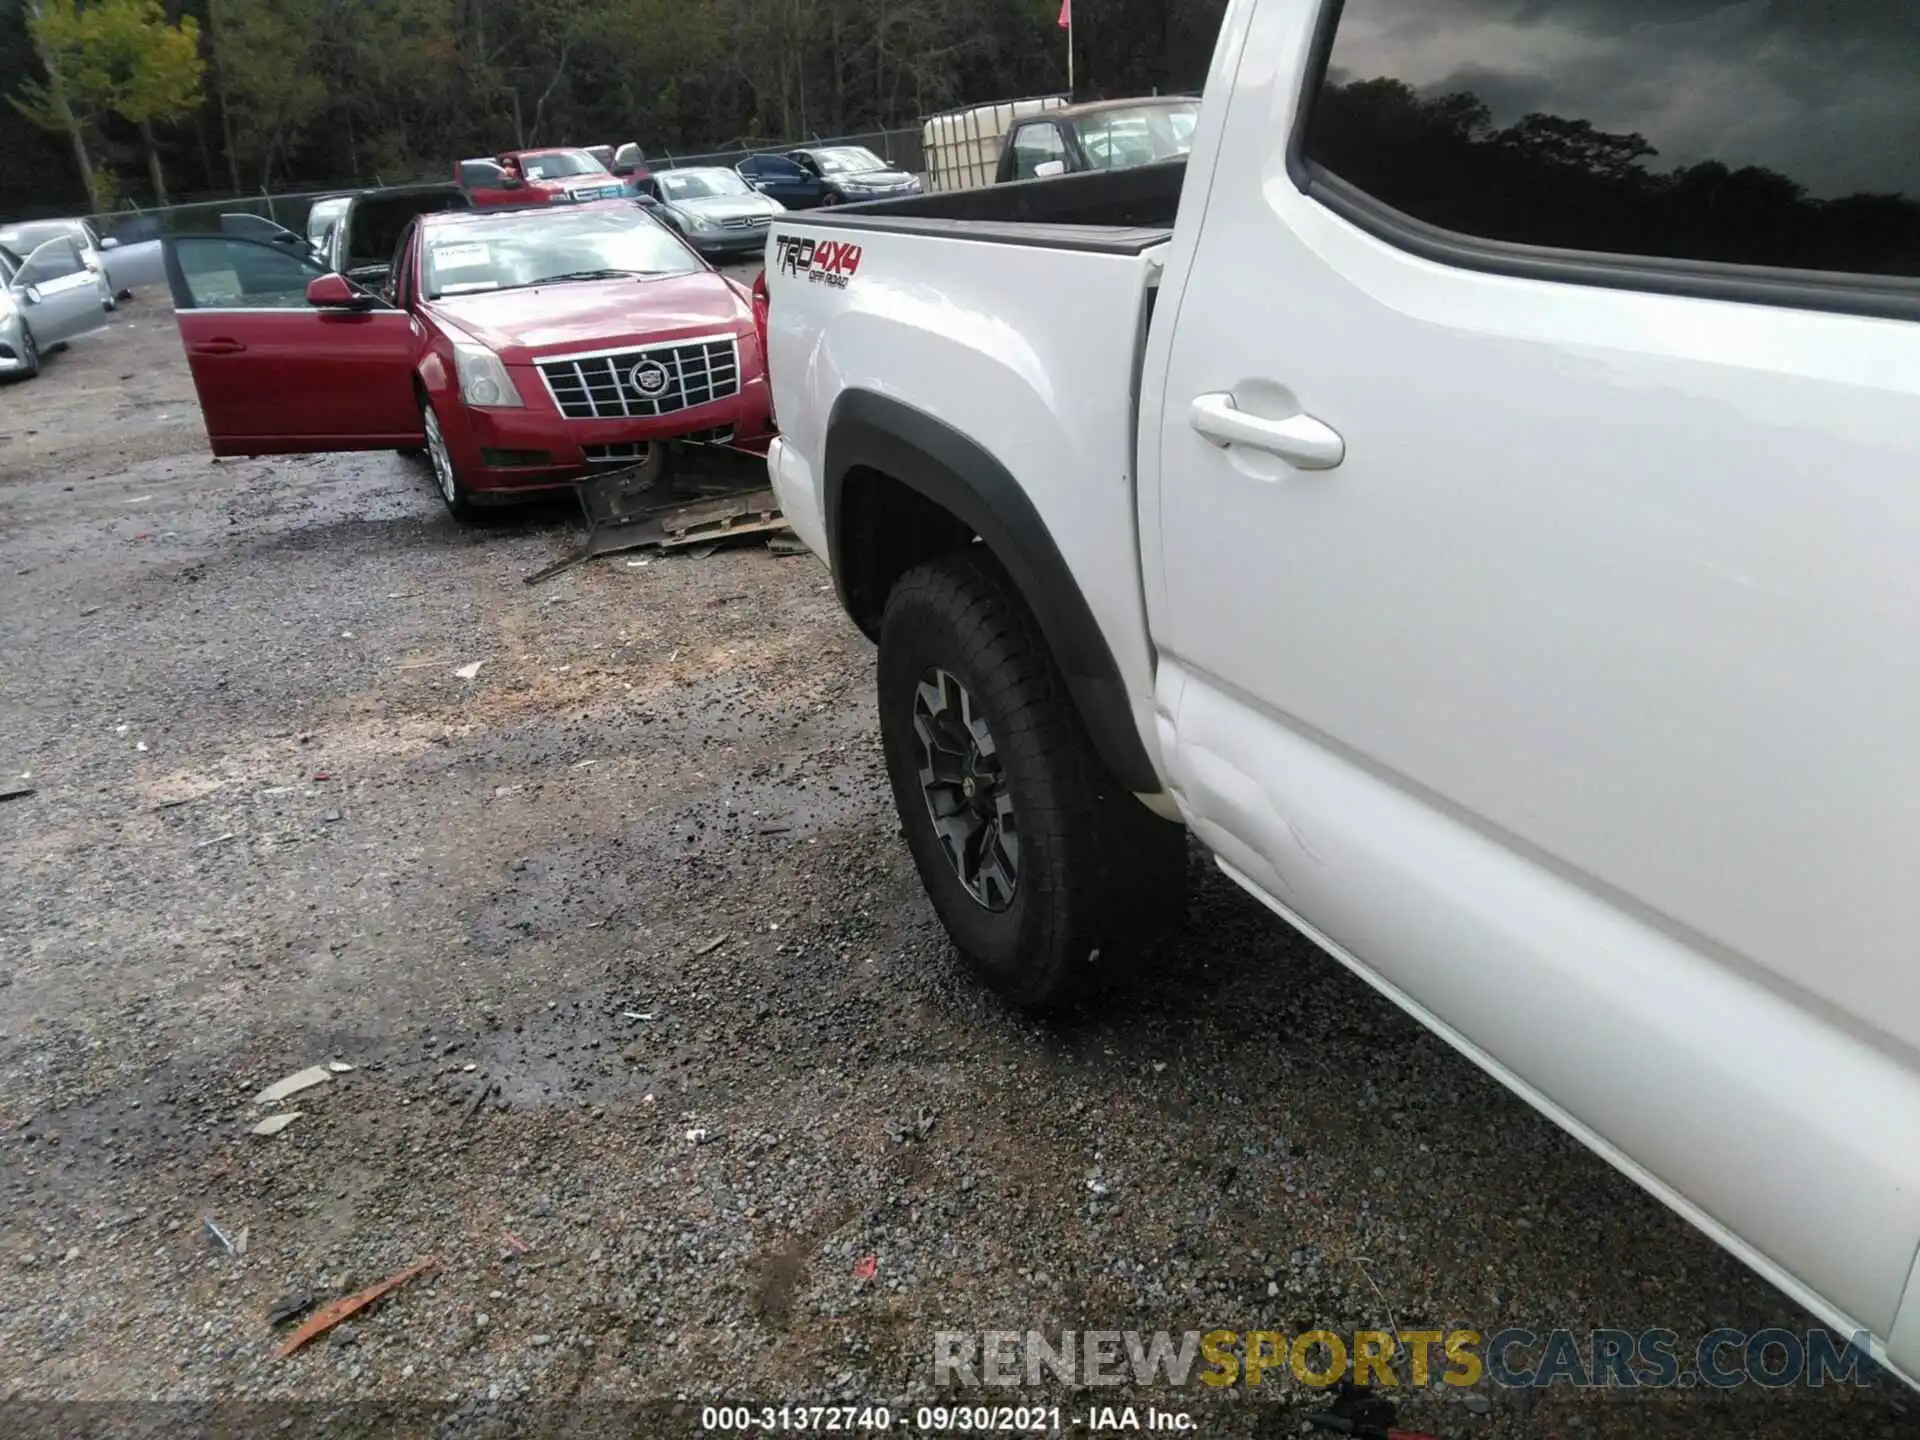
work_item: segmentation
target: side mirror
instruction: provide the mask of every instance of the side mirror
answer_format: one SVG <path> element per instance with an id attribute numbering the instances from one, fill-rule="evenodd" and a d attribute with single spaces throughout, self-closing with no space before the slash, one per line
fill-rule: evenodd
<path id="1" fill-rule="evenodd" d="M 660 200 L 650 193 L 643 190 L 637 193 L 635 197 L 638 204 L 644 208 L 651 209 L 659 208 L 661 204 Z"/>
<path id="2" fill-rule="evenodd" d="M 1066 169 L 1064 161 L 1056 160 L 1049 160 L 1035 165 L 1034 178 L 1053 178 L 1064 174 Z"/>
<path id="3" fill-rule="evenodd" d="M 516 190 L 524 187 L 524 180 L 514 175 L 502 175 L 498 182 L 500 188 L 508 190 Z"/>
<path id="4" fill-rule="evenodd" d="M 312 279 L 306 291 L 306 302 L 314 308 L 357 311 L 372 308 L 377 302 L 375 297 L 357 289 L 342 274 L 330 273 Z"/>
<path id="5" fill-rule="evenodd" d="M 121 244 L 117 238 L 109 237 L 101 240 L 99 247 L 102 251 L 115 249 Z"/>

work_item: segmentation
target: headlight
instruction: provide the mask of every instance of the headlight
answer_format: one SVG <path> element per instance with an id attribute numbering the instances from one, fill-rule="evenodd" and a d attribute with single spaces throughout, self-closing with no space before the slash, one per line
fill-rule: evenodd
<path id="1" fill-rule="evenodd" d="M 710 231 L 717 228 L 711 220 L 701 215 L 690 212 L 682 212 L 683 217 L 690 229 L 702 231 Z"/>
<path id="2" fill-rule="evenodd" d="M 461 397 L 470 406 L 488 408 L 523 408 L 524 403 L 505 366 L 494 352 L 479 345 L 456 343 L 454 347 Z"/>

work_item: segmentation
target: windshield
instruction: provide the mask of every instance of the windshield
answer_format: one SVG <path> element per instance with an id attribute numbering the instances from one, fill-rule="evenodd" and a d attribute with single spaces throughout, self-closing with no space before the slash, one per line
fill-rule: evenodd
<path id="1" fill-rule="evenodd" d="M 50 240 L 68 237 L 84 239 L 79 221 L 58 221 L 30 222 L 0 228 L 0 244 L 14 253 L 23 256 Z"/>
<path id="2" fill-rule="evenodd" d="M 1179 105 L 1149 105 L 1118 107 L 1077 117 L 1073 122 L 1090 164 L 1096 168 L 1123 168 L 1186 156 L 1191 148 L 1192 133 L 1197 117 L 1197 103 Z"/>
<path id="3" fill-rule="evenodd" d="M 590 154 L 581 150 L 560 150 L 521 155 L 520 162 L 523 173 L 528 179 L 539 180 L 582 175 L 607 173 L 604 166 Z"/>
<path id="4" fill-rule="evenodd" d="M 822 170 L 830 174 L 846 174 L 888 169 L 887 162 L 863 147 L 842 147 L 818 150 L 811 152 Z"/>
<path id="5" fill-rule="evenodd" d="M 734 171 L 717 168 L 698 168 L 655 173 L 663 198 L 670 200 L 693 199 L 754 193 L 749 185 Z"/>
<path id="6" fill-rule="evenodd" d="M 424 292 L 429 299 L 564 281 L 689 273 L 704 267 L 673 235 L 636 208 L 608 208 L 555 213 L 548 209 L 518 212 L 431 228 L 425 232 Z"/>

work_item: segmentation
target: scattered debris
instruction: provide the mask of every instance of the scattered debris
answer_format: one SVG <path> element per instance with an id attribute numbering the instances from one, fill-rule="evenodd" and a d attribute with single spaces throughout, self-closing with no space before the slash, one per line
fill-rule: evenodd
<path id="1" fill-rule="evenodd" d="M 283 1359 L 292 1355 L 308 1343 L 438 1263 L 437 1256 L 430 1256 L 417 1265 L 399 1272 L 355 1295 L 331 1301 L 300 1326 L 281 1346 L 276 1354 Z"/>
<path id="2" fill-rule="evenodd" d="M 330 1075 L 325 1067 L 315 1065 L 289 1075 L 268 1086 L 255 1097 L 254 1105 L 273 1104 L 328 1080 Z"/>
<path id="3" fill-rule="evenodd" d="M 801 555 L 809 553 L 808 548 L 791 530 L 774 532 L 768 539 L 766 548 L 775 556 L 784 557 Z"/>
<path id="4" fill-rule="evenodd" d="M 338 1074 L 351 1073 L 357 1068 L 351 1063 L 336 1060 L 329 1062 L 327 1068 L 331 1073 Z"/>
<path id="5" fill-rule="evenodd" d="M 0 802 L 10 801 L 30 797 L 36 793 L 36 789 L 32 787 L 14 787 L 0 791 Z"/>
<path id="6" fill-rule="evenodd" d="M 227 832 L 216 837 L 197 843 L 195 848 L 207 848 L 222 844 L 237 837 L 234 832 Z"/>
<path id="7" fill-rule="evenodd" d="M 636 560 L 630 560 L 626 563 L 628 568 L 647 568 L 652 562 L 647 559 L 638 559 Z"/>
<path id="8" fill-rule="evenodd" d="M 203 1216 L 203 1223 L 206 1230 L 230 1255 L 237 1255 L 243 1253 L 236 1245 L 235 1241 L 226 1235 L 210 1216 Z"/>
<path id="9" fill-rule="evenodd" d="M 715 1137 L 710 1129 L 703 1127 L 690 1128 L 685 1133 L 685 1138 L 689 1143 L 699 1146 L 707 1144 Z"/>
<path id="10" fill-rule="evenodd" d="M 860 1258 L 854 1264 L 852 1273 L 855 1280 L 860 1281 L 870 1281 L 875 1277 L 878 1267 L 877 1255 L 868 1255 Z"/>
<path id="11" fill-rule="evenodd" d="M 302 1112 L 296 1111 L 288 1111 L 266 1117 L 251 1128 L 249 1133 L 260 1136 L 270 1136 L 278 1134 L 299 1117 Z"/>
<path id="12" fill-rule="evenodd" d="M 623 1011 L 623 1018 L 635 1021 L 649 1021 L 653 1019 L 653 1012 L 645 1012 Z"/>
<path id="13" fill-rule="evenodd" d="M 279 1326 L 310 1309 L 316 1302 L 316 1298 L 311 1292 L 299 1291 L 283 1296 L 272 1304 L 266 1313 L 267 1323 L 271 1326 Z"/>
<path id="14" fill-rule="evenodd" d="M 136 751 L 142 753 L 147 752 L 149 748 L 146 742 L 140 741 L 136 743 Z"/>
<path id="15" fill-rule="evenodd" d="M 534 1247 L 509 1230 L 502 1229 L 501 1238 L 511 1250 L 518 1254 L 530 1253 Z"/>
<path id="16" fill-rule="evenodd" d="M 471 680 L 476 678 L 484 662 L 476 661 L 460 667 L 454 671 L 455 677 L 464 680 Z"/>
<path id="17" fill-rule="evenodd" d="M 730 939 L 730 934 L 723 934 L 698 947 L 692 952 L 695 957 L 704 956 L 718 949 Z"/>
<path id="18" fill-rule="evenodd" d="M 153 807 L 156 812 L 179 808 L 192 803 L 199 797 L 188 797 L 160 802 Z M 0 798 L 8 798 L 1 795 Z"/>
<path id="19" fill-rule="evenodd" d="M 526 584 L 535 584 L 593 558 L 641 549 L 673 550 L 689 547 L 694 558 L 705 558 L 719 549 L 718 542 L 787 527 L 773 491 L 766 485 L 764 468 L 752 465 L 750 481 L 733 476 L 702 487 L 706 494 L 655 492 L 655 477 L 642 467 L 626 467 L 597 476 L 575 487 L 589 531 L 583 548 L 525 577 Z"/>
<path id="20" fill-rule="evenodd" d="M 471 1099 L 462 1117 L 462 1124 L 470 1122 L 491 1094 L 499 1090 L 497 1082 L 483 1079 Z"/>

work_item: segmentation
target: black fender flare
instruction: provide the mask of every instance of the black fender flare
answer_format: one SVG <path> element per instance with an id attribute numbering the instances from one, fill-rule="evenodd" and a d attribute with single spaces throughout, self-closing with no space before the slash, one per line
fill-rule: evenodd
<path id="1" fill-rule="evenodd" d="M 1135 793 L 1153 794 L 1164 789 L 1137 730 L 1128 693 L 1110 649 L 1081 590 L 1034 505 L 1012 474 L 975 441 L 936 417 L 891 397 L 851 388 L 838 397 L 827 419 L 822 496 L 831 568 L 841 603 L 859 620 L 861 598 L 852 591 L 845 556 L 843 485 L 848 472 L 864 467 L 899 482 L 953 516 L 984 542 L 1004 567 L 1042 630 L 1094 748 L 1120 782 Z"/>

